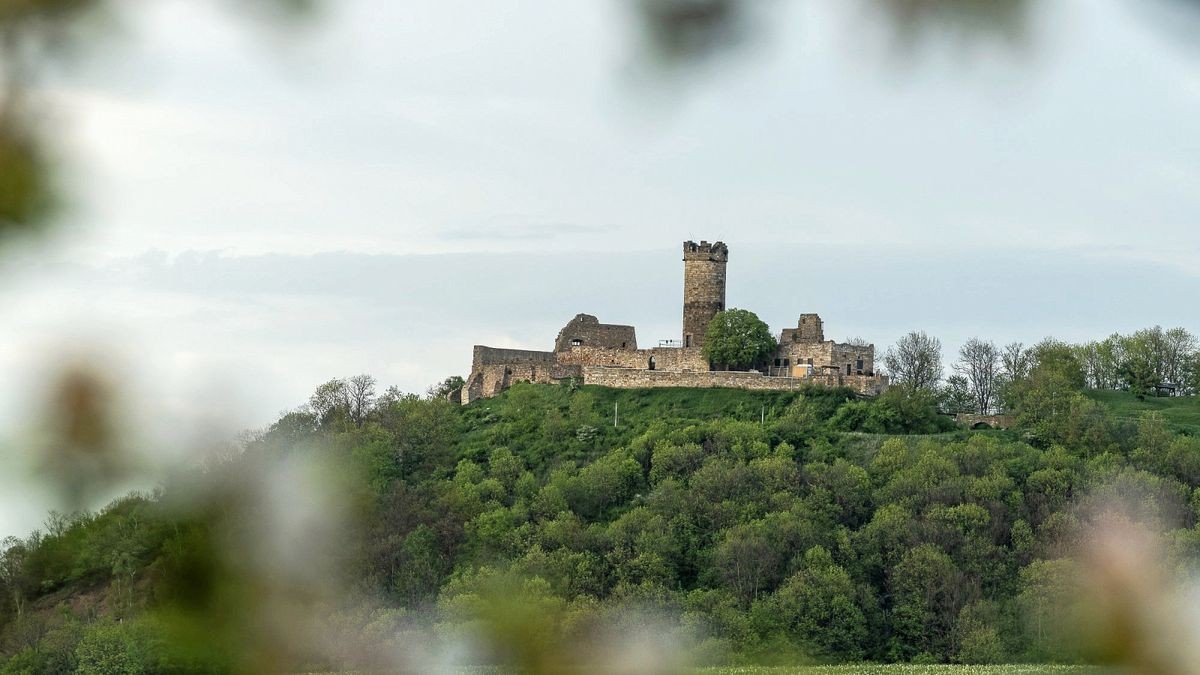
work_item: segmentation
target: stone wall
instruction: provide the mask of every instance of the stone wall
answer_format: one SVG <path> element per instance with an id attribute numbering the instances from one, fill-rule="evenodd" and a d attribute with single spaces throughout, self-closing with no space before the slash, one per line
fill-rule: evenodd
<path id="1" fill-rule="evenodd" d="M 473 351 L 472 366 L 473 370 L 482 366 L 504 364 L 521 363 L 557 363 L 557 357 L 555 352 L 497 348 L 480 345 L 475 345 Z"/>
<path id="2" fill-rule="evenodd" d="M 848 367 L 850 374 L 871 374 L 875 373 L 874 364 L 874 345 L 856 345 L 835 343 L 832 348 L 830 365 L 837 365 L 845 373 Z"/>
<path id="3" fill-rule="evenodd" d="M 706 388 L 719 387 L 752 390 L 793 390 L 816 384 L 827 386 L 847 386 L 864 395 L 878 395 L 887 385 L 887 377 L 841 376 L 832 375 L 806 378 L 772 377 L 755 372 L 722 371 L 678 372 L 594 366 L 582 366 L 583 383 L 618 388 L 654 388 L 667 387 Z"/>
<path id="4" fill-rule="evenodd" d="M 1014 416 L 1001 414 L 995 415 L 984 415 L 965 413 L 960 413 L 954 416 L 957 423 L 970 428 L 978 428 L 985 426 L 997 429 L 1008 429 L 1015 426 L 1016 420 Z"/>
<path id="5" fill-rule="evenodd" d="M 772 374 L 789 374 L 793 376 L 804 376 L 808 371 L 819 372 L 826 370 L 835 370 L 843 374 L 858 374 L 869 375 L 874 374 L 874 347 L 870 345 L 853 345 L 827 341 L 823 342 L 801 342 L 781 343 L 773 359 L 770 370 Z"/>
<path id="6" fill-rule="evenodd" d="M 465 404 L 483 398 L 487 398 L 497 395 L 514 383 L 522 381 L 537 383 L 548 384 L 570 377 L 581 377 L 580 367 L 555 363 L 533 362 L 512 362 L 479 366 L 473 370 L 460 395 L 461 402 Z"/>
<path id="7" fill-rule="evenodd" d="M 602 366 L 650 370 L 652 358 L 655 370 L 670 370 L 709 371 L 709 366 L 699 349 L 663 348 L 632 350 L 582 346 L 576 346 L 558 354 L 559 363 L 583 366 Z"/>
<path id="8" fill-rule="evenodd" d="M 635 327 L 627 325 L 603 324 L 594 316 L 581 313 L 572 319 L 557 335 L 554 348 L 555 352 L 562 352 L 570 349 L 574 346 L 587 346 L 606 347 L 616 349 L 637 349 Z"/>
<path id="9" fill-rule="evenodd" d="M 818 314 L 801 314 L 796 328 L 783 329 L 780 343 L 807 342 L 824 342 L 823 322 Z"/>
<path id="10" fill-rule="evenodd" d="M 688 241 L 683 244 L 684 278 L 682 345 L 686 348 L 702 348 L 708 325 L 715 314 L 725 309 L 726 289 L 726 267 L 728 259 L 728 249 L 724 243 L 702 241 L 698 244 Z"/>
<path id="11" fill-rule="evenodd" d="M 498 348 L 476 345 L 473 350 L 472 369 L 460 396 L 462 404 L 499 394 L 514 381 L 550 382 L 559 377 L 570 377 L 563 372 L 554 352 Z"/>

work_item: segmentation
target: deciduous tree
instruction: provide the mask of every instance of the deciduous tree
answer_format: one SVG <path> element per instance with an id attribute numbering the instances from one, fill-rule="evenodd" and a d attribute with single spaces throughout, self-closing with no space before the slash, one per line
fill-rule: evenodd
<path id="1" fill-rule="evenodd" d="M 776 342 L 766 323 L 762 321 L 751 311 L 739 309 L 730 309 L 716 314 L 710 323 L 705 338 L 702 353 L 712 365 L 735 369 L 746 369 L 764 364 L 776 348 Z"/>
<path id="2" fill-rule="evenodd" d="M 888 349 L 884 357 L 884 362 L 893 383 L 908 387 L 912 389 L 933 392 L 942 377 L 943 371 L 940 340 L 927 334 L 923 331 L 913 331 L 900 338 L 897 343 Z"/>
<path id="3" fill-rule="evenodd" d="M 956 372 L 967 379 L 973 399 L 975 411 L 981 414 L 987 414 L 995 408 L 998 384 L 1001 368 L 1000 352 L 994 343 L 976 338 L 972 338 L 966 342 L 960 350 L 959 359 L 953 367 Z"/>

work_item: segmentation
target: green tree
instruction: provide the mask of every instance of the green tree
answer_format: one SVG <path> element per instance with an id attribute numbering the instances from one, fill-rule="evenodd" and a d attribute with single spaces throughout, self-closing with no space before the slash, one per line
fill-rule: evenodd
<path id="1" fill-rule="evenodd" d="M 956 646 L 952 660 L 958 663 L 971 664 L 990 664 L 1003 662 L 1006 658 L 1005 649 L 1000 630 L 1000 611 L 994 602 L 978 601 L 964 607 L 960 613 L 955 626 L 955 640 Z"/>
<path id="2" fill-rule="evenodd" d="M 166 664 L 162 663 L 162 639 L 145 621 L 132 621 L 116 623 L 109 619 L 104 619 L 93 624 L 86 629 L 76 649 L 77 668 L 75 672 L 81 675 L 149 675 L 163 671 Z"/>
<path id="3" fill-rule="evenodd" d="M 756 597 L 761 589 L 769 583 L 770 578 L 779 565 L 779 553 L 769 533 L 760 525 L 741 525 L 727 531 L 723 540 L 713 552 L 714 562 L 727 586 L 731 588 L 737 597 L 747 604 Z"/>
<path id="4" fill-rule="evenodd" d="M 917 390 L 934 391 L 943 374 L 941 347 L 940 340 L 921 331 L 913 331 L 901 337 L 885 354 L 883 361 L 893 383 Z"/>
<path id="5" fill-rule="evenodd" d="M 1001 352 L 994 343 L 976 338 L 972 338 L 960 348 L 959 359 L 954 365 L 954 370 L 967 382 L 973 403 L 974 412 L 985 414 L 991 412 L 996 403 L 998 378 L 1001 371 Z"/>
<path id="6" fill-rule="evenodd" d="M 7 537 L 0 544 L 0 586 L 5 592 L 6 600 L 11 600 L 13 610 L 19 620 L 23 616 L 25 588 L 27 582 L 24 567 L 28 549 L 26 543 L 15 537 Z"/>
<path id="7" fill-rule="evenodd" d="M 773 606 L 789 633 L 803 643 L 804 650 L 809 656 L 847 660 L 858 660 L 864 656 L 863 644 L 867 637 L 866 618 L 857 601 L 858 594 L 854 582 L 846 570 L 836 564 L 828 551 L 818 546 L 809 549 L 804 555 L 804 568 L 786 580 L 773 597 Z"/>
<path id="8" fill-rule="evenodd" d="M 434 598 L 438 591 L 445 564 L 440 552 L 435 533 L 427 526 L 422 524 L 406 536 L 401 545 L 392 580 L 392 590 L 409 606 Z"/>
<path id="9" fill-rule="evenodd" d="M 965 376 L 957 374 L 947 378 L 945 384 L 937 390 L 938 409 L 947 414 L 964 413 L 974 413 L 987 414 L 980 411 L 980 405 L 972 388 L 970 380 Z"/>
<path id="10" fill-rule="evenodd" d="M 908 660 L 922 653 L 948 657 L 951 648 L 953 628 L 959 613 L 972 591 L 950 557 L 932 544 L 923 544 L 910 550 L 890 573 L 889 583 L 893 596 L 892 620 L 893 642 L 890 652 L 895 659 Z"/>
<path id="11" fill-rule="evenodd" d="M 465 384 L 465 380 L 462 376 L 454 375 L 447 378 L 428 389 L 427 394 L 429 398 L 445 398 L 454 392 L 460 390 Z"/>
<path id="12" fill-rule="evenodd" d="M 702 352 L 705 358 L 713 365 L 734 369 L 746 369 L 764 364 L 775 351 L 777 344 L 766 323 L 762 321 L 751 311 L 739 309 L 729 309 L 716 314 L 710 323 L 705 338 L 705 342 Z"/>
<path id="13" fill-rule="evenodd" d="M 1079 625 L 1079 608 L 1081 595 L 1080 574 L 1077 564 L 1068 559 L 1036 560 L 1019 571 L 1020 589 L 1017 600 L 1026 621 L 1026 633 L 1027 657 L 1036 661 L 1055 661 L 1070 660 L 1076 657 L 1078 646 L 1072 642 L 1071 628 Z"/>

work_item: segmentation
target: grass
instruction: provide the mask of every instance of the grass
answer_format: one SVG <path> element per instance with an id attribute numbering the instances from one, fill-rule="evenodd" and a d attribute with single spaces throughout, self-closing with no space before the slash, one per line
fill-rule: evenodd
<path id="1" fill-rule="evenodd" d="M 1093 666 L 1022 664 L 992 665 L 951 665 L 881 664 L 863 663 L 859 664 L 823 666 L 737 666 L 700 668 L 687 671 L 691 675 L 1113 675 L 1119 671 Z M 482 667 L 459 669 L 460 675 L 509 675 L 516 672 L 501 668 Z M 590 674 L 589 671 L 571 671 Z"/>
<path id="2" fill-rule="evenodd" d="M 1157 411 L 1162 415 L 1173 430 L 1193 436 L 1200 435 L 1200 397 L 1195 396 L 1173 397 L 1146 397 L 1143 401 L 1128 392 L 1103 390 L 1087 390 L 1085 395 L 1108 406 L 1116 418 L 1124 422 L 1136 423 L 1142 414 L 1147 411 Z"/>
<path id="3" fill-rule="evenodd" d="M 901 664 L 859 663 L 850 665 L 812 665 L 808 667 L 763 667 L 759 665 L 747 665 L 735 668 L 704 668 L 693 671 L 697 675 L 913 675 L 1098 675 L 1106 671 L 1085 665 L 1049 665 L 1027 664 L 991 665 L 923 665 Z"/>

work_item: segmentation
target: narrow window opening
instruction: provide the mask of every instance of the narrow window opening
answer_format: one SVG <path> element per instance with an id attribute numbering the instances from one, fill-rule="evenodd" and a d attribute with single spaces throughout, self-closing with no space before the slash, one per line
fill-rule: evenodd
<path id="1" fill-rule="evenodd" d="M 572 347 L 573 346 L 581 346 L 583 343 L 582 339 L 578 338 L 575 338 L 571 340 Z"/>
<path id="2" fill-rule="evenodd" d="M 656 369 L 656 361 L 654 356 L 650 356 L 648 363 L 648 370 L 652 371 Z"/>
<path id="3" fill-rule="evenodd" d="M 687 334 L 685 337 L 685 347 L 690 349 L 691 345 L 691 334 Z"/>

